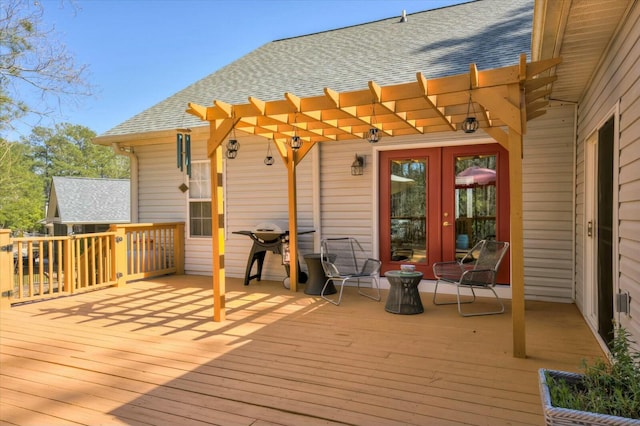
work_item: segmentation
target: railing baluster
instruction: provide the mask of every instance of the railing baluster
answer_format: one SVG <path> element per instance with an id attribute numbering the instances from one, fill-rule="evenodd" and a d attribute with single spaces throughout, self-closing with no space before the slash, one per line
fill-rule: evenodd
<path id="1" fill-rule="evenodd" d="M 177 267 L 184 264 L 182 259 L 175 258 L 182 255 L 182 235 L 184 223 L 163 223 L 161 224 L 141 224 L 113 225 L 108 232 L 69 236 L 5 238 L 14 246 L 15 259 L 10 252 L 4 259 L 12 273 L 8 278 L 2 281 L 8 295 L 1 301 L 8 304 L 57 296 L 65 294 L 72 294 L 78 291 L 114 285 L 122 285 L 131 280 L 173 273 L 184 272 Z"/>

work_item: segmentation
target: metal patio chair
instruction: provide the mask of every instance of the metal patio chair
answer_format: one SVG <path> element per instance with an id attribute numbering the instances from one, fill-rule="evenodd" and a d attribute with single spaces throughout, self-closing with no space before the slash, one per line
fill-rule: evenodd
<path id="1" fill-rule="evenodd" d="M 379 275 L 381 260 L 371 258 L 367 255 L 358 241 L 352 237 L 344 237 L 342 238 L 331 238 L 323 239 L 321 243 L 321 263 L 327 279 L 320 294 L 322 298 L 338 306 L 341 302 L 345 281 L 356 280 L 359 294 L 376 301 L 380 301 Z M 340 281 L 340 290 L 337 300 L 328 297 L 324 294 L 332 280 L 334 284 Z M 361 289 L 361 280 L 370 281 L 370 291 L 366 292 Z"/>
<path id="2" fill-rule="evenodd" d="M 433 264 L 433 271 L 436 278 L 436 284 L 433 297 L 433 304 L 438 305 L 458 304 L 458 313 L 463 316 L 472 316 L 498 314 L 504 313 L 504 305 L 494 290 L 498 268 L 509 246 L 509 243 L 489 240 L 480 240 L 460 261 L 438 262 Z M 474 289 L 490 290 L 496 299 L 500 309 L 492 311 L 467 313 L 463 312 L 461 305 L 475 302 L 476 296 Z M 438 287 L 440 283 L 452 284 L 456 286 L 457 302 L 436 302 Z M 466 288 L 471 291 L 472 299 L 461 301 L 460 288 Z"/>

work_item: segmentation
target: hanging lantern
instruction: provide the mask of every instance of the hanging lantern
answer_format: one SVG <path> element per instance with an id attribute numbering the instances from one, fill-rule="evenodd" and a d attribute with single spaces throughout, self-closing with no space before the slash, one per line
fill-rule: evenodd
<path id="1" fill-rule="evenodd" d="M 299 135 L 298 136 L 296 122 L 297 124 L 297 112 L 294 116 L 293 131 L 293 136 L 291 137 L 290 144 L 291 148 L 295 151 L 301 148 L 303 142 L 300 136 Z"/>
<path id="2" fill-rule="evenodd" d="M 467 115 L 465 119 L 462 124 L 462 128 L 465 133 L 474 133 L 479 127 L 479 123 L 475 116 L 475 110 L 472 104 L 471 92 L 469 95 L 469 99 L 467 111 Z M 473 110 L 473 115 L 469 115 L 472 108 Z"/>
<path id="3" fill-rule="evenodd" d="M 369 129 L 368 134 L 367 140 L 371 143 L 375 143 L 379 142 L 380 138 L 380 132 L 378 128 L 374 127 L 373 127 Z"/>
<path id="4" fill-rule="evenodd" d="M 302 139 L 298 136 L 294 134 L 294 136 L 292 136 L 290 143 L 292 149 L 294 150 L 298 150 L 302 145 Z"/>
<path id="5" fill-rule="evenodd" d="M 269 140 L 268 143 L 268 147 L 266 156 L 264 160 L 264 164 L 268 166 L 270 166 L 274 164 L 274 158 L 271 152 L 270 143 L 271 145 L 271 140 Z"/>
<path id="6" fill-rule="evenodd" d="M 373 103 L 372 106 L 372 114 L 371 123 L 372 127 L 368 130 L 367 139 L 370 143 L 378 143 L 380 139 L 381 135 L 381 133 L 379 129 L 375 126 L 376 120 L 375 107 L 375 103 Z"/>

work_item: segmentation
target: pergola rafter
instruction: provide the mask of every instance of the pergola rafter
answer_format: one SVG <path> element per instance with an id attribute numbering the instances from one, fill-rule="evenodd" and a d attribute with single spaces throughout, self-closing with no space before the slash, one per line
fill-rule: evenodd
<path id="1" fill-rule="evenodd" d="M 237 130 L 286 143 L 295 132 L 306 142 L 325 142 L 366 138 L 370 127 L 375 126 L 387 137 L 458 130 L 466 115 L 470 96 L 481 129 L 507 126 L 523 133 L 519 118 L 522 105 L 509 102 L 509 86 L 515 85 L 524 88 L 524 110 L 528 119 L 542 115 L 547 101 L 535 102 L 548 96 L 548 91 L 543 89 L 552 81 L 554 77 L 535 77 L 559 63 L 559 58 L 533 63 L 526 63 L 526 58 L 517 65 L 481 71 L 474 64 L 470 65 L 469 73 L 427 80 L 419 71 L 414 82 L 382 86 L 373 81 L 369 82 L 368 87 L 360 90 L 344 92 L 338 92 L 330 88 L 324 88 L 324 95 L 301 98 L 292 93 L 284 93 L 284 99 L 266 101 L 251 96 L 247 103 L 231 105 L 218 100 L 214 101 L 212 106 L 206 107 L 189 103 L 189 112 L 206 121 L 231 120 L 235 118 Z M 217 130 L 218 136 L 210 149 L 214 149 L 227 135 Z"/>
<path id="2" fill-rule="evenodd" d="M 418 72 L 415 81 L 385 86 L 370 81 L 367 88 L 341 93 L 326 87 L 322 95 L 301 98 L 291 93 L 284 93 L 284 99 L 265 101 L 251 96 L 246 103 L 232 105 L 218 100 L 208 107 L 190 103 L 187 111 L 210 124 L 210 136 L 207 149 L 212 166 L 211 181 L 218 183 L 218 189 L 212 190 L 213 232 L 218 237 L 213 239 L 214 297 L 214 321 L 221 321 L 225 319 L 223 213 L 222 209 L 221 170 L 223 151 L 220 147 L 233 129 L 272 140 L 287 169 L 290 236 L 290 261 L 292 265 L 298 264 L 297 237 L 296 166 L 316 143 L 366 138 L 371 127 L 375 126 L 384 136 L 393 137 L 460 130 L 471 102 L 481 129 L 509 151 L 509 169 L 510 191 L 512 312 L 514 357 L 526 357 L 524 330 L 524 286 L 522 200 L 522 145 L 527 121 L 545 113 L 549 91 L 545 88 L 556 78 L 541 75 L 561 62 L 560 57 L 528 64 L 523 53 L 516 65 L 481 71 L 472 63 L 467 74 L 428 79 Z M 296 151 L 291 148 L 289 141 L 295 133 L 304 141 L 302 147 Z M 297 268 L 290 268 L 291 291 L 297 291 Z"/>

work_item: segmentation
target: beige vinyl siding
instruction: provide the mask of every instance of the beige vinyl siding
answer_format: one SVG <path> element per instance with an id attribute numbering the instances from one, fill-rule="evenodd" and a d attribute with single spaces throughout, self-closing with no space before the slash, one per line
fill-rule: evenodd
<path id="1" fill-rule="evenodd" d="M 614 37 L 580 105 L 578 141 L 579 145 L 578 155 L 582 155 L 584 142 L 600 121 L 605 120 L 609 111 L 619 102 L 619 167 L 617 176 L 618 182 L 618 265 L 619 269 L 618 284 L 621 291 L 631 293 L 631 316 L 619 315 L 619 322 L 632 332 L 635 340 L 640 339 L 640 72 L 640 5 L 635 3 L 617 36 Z M 585 282 L 580 278 L 576 284 L 580 290 Z M 582 170 L 578 169 L 578 177 Z M 578 202 L 583 194 L 579 194 Z"/>
<path id="2" fill-rule="evenodd" d="M 523 209 L 525 272 L 525 296 L 529 299 L 538 299 L 565 302 L 573 302 L 573 249 L 572 244 L 573 228 L 573 149 L 573 125 L 575 112 L 574 105 L 558 105 L 548 109 L 546 114 L 529 123 L 524 142 L 523 175 Z"/>
<path id="3" fill-rule="evenodd" d="M 275 147 L 270 147 L 276 163 L 268 167 L 263 163 L 267 152 L 267 140 L 263 138 L 245 138 L 239 137 L 240 147 L 237 158 L 232 160 L 225 160 L 225 194 L 226 226 L 225 271 L 227 276 L 240 278 L 244 277 L 249 254 L 253 243 L 247 236 L 232 234 L 236 231 L 253 229 L 260 222 L 281 221 L 288 221 L 288 197 L 287 172 L 283 162 Z M 312 169 L 313 157 L 317 146 L 312 149 L 297 167 L 297 185 L 298 231 L 314 229 L 312 206 L 313 194 Z M 286 271 L 282 264 L 281 256 L 268 251 L 264 262 L 262 280 L 283 280 L 286 276 Z M 314 245 L 314 234 L 299 235 L 299 254 L 312 253 Z M 306 269 L 304 258 L 300 257 L 301 269 Z"/>
<path id="4" fill-rule="evenodd" d="M 378 238 L 378 231 L 373 229 L 373 217 L 377 214 L 373 202 L 374 197 L 372 181 L 374 171 L 371 146 L 365 140 L 354 140 L 336 144 L 322 144 L 321 149 L 321 171 L 320 184 L 321 190 L 320 195 L 322 234 L 323 238 L 330 238 L 350 236 L 358 239 L 366 252 L 372 253 L 374 242 L 374 238 Z M 365 158 L 365 166 L 362 176 L 351 176 L 351 165 L 355 158 L 356 153 Z"/>
<path id="5" fill-rule="evenodd" d="M 183 193 L 179 188 L 182 183 L 186 183 L 186 169 L 183 173 L 177 168 L 176 159 L 175 144 L 170 143 L 155 145 L 142 145 L 135 148 L 139 164 L 139 219 L 140 223 L 149 222 L 171 222 L 176 221 L 185 222 L 185 273 L 190 274 L 211 274 L 212 262 L 212 255 L 211 238 L 189 238 L 188 221 L 187 193 Z M 192 140 L 192 160 L 206 160 L 206 143 L 204 139 Z"/>
<path id="6" fill-rule="evenodd" d="M 134 148 L 138 158 L 139 168 L 139 186 L 138 190 L 139 204 L 138 220 L 142 223 L 149 222 L 185 221 L 185 195 L 177 188 L 183 180 L 182 174 L 176 166 L 176 160 L 175 145 L 166 143 L 159 145 L 145 145 Z"/>

